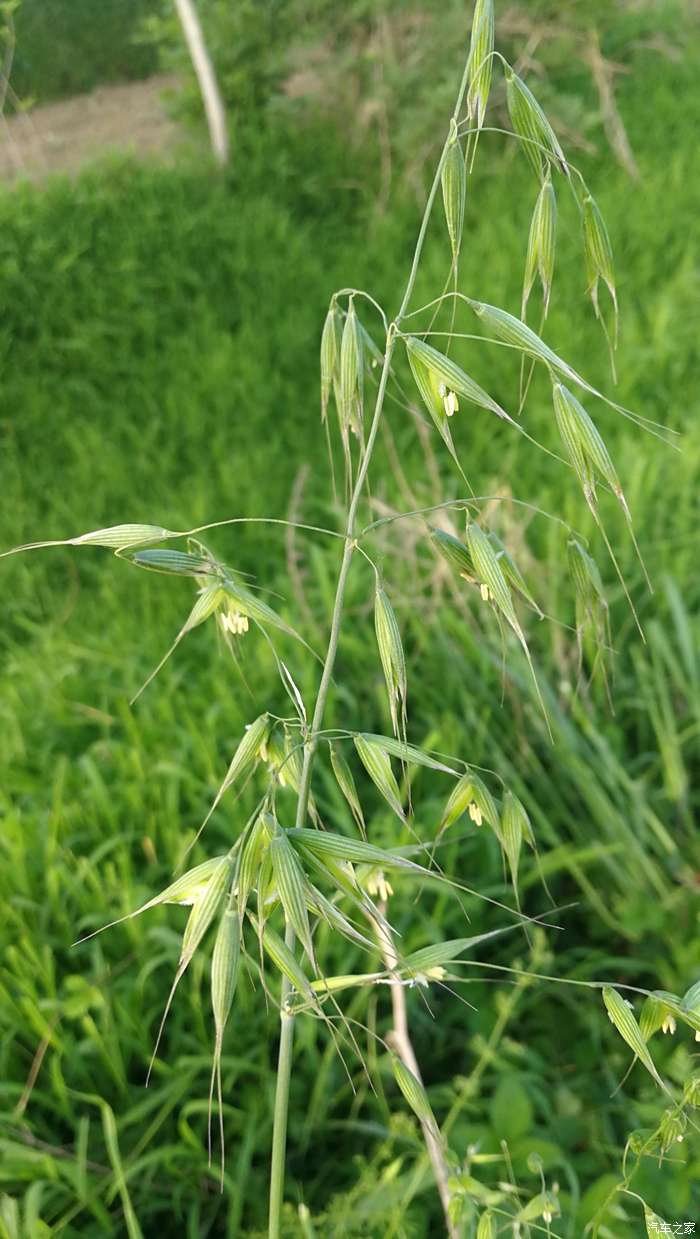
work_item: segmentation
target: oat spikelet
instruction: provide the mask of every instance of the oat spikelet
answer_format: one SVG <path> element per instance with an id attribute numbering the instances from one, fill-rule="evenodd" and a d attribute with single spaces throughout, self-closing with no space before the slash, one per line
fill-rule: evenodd
<path id="1" fill-rule="evenodd" d="M 359 326 L 353 298 L 351 297 L 349 303 L 341 340 L 339 375 L 339 389 L 341 425 L 345 436 L 350 430 L 359 435 L 362 423 L 363 389 L 363 341 Z"/>
<path id="2" fill-rule="evenodd" d="M 473 16 L 469 60 L 469 71 L 467 95 L 467 107 L 470 120 L 475 119 L 478 130 L 482 128 L 485 116 L 492 81 L 495 25 L 493 0 L 476 0 Z"/>
<path id="3" fill-rule="evenodd" d="M 458 781 L 446 803 L 441 820 L 439 830 L 440 834 L 456 822 L 467 810 L 471 820 L 479 827 L 485 820 L 500 839 L 500 814 L 495 800 L 487 786 L 476 772 L 468 770 Z"/>
<path id="4" fill-rule="evenodd" d="M 199 864 L 178 878 L 161 892 L 136 909 L 124 915 L 77 940 L 75 945 L 87 941 L 106 930 L 135 917 L 152 908 L 165 904 L 180 904 L 186 906 L 192 905 L 201 896 L 213 874 L 225 857 L 220 855 Z"/>
<path id="5" fill-rule="evenodd" d="M 561 172 L 568 176 L 569 170 L 564 154 L 554 130 L 537 100 L 523 80 L 508 66 L 505 71 L 508 109 L 514 131 L 522 140 L 522 148 L 539 180 L 543 180 L 546 167 L 552 159 Z"/>
<path id="6" fill-rule="evenodd" d="M 494 1213 L 490 1209 L 486 1209 L 480 1216 L 476 1235 L 476 1239 L 495 1239 L 496 1234 L 495 1225 L 496 1225 Z"/>
<path id="7" fill-rule="evenodd" d="M 352 772 L 338 744 L 330 742 L 330 753 L 331 765 L 339 787 L 349 806 L 355 821 L 362 836 L 366 838 L 366 828 L 361 804 Z"/>
<path id="8" fill-rule="evenodd" d="M 468 549 L 460 539 L 454 535 L 442 530 L 434 529 L 429 534 L 434 546 L 446 562 L 461 576 L 470 583 L 474 583 L 476 579 L 475 569 Z"/>
<path id="9" fill-rule="evenodd" d="M 423 340 L 410 336 L 405 339 L 409 360 L 420 393 L 441 434 L 446 430 L 446 419 L 452 416 L 460 407 L 449 400 L 450 394 L 456 394 L 512 423 L 512 419 L 500 405 L 453 361 Z"/>
<path id="10" fill-rule="evenodd" d="M 390 759 L 385 748 L 375 740 L 359 734 L 354 736 L 354 743 L 360 759 L 368 774 L 386 801 L 402 822 L 406 820 L 398 785 L 392 769 Z"/>
<path id="11" fill-rule="evenodd" d="M 224 1032 L 233 1002 L 239 970 L 241 929 L 238 911 L 229 905 L 221 917 L 212 956 L 211 973 L 211 997 L 215 1026 L 215 1043 L 208 1106 L 208 1144 L 209 1162 L 211 1166 L 211 1126 L 213 1095 L 215 1084 L 217 1091 L 221 1155 L 221 1191 L 224 1185 L 225 1151 L 221 1073 L 221 1062 Z"/>
<path id="12" fill-rule="evenodd" d="M 248 725 L 234 753 L 226 774 L 207 813 L 194 838 L 187 848 L 188 853 L 197 841 L 227 790 L 237 781 L 242 780 L 255 766 L 264 751 L 271 726 L 269 714 L 264 713 Z"/>
<path id="13" fill-rule="evenodd" d="M 614 318 L 614 326 L 612 347 L 616 347 L 618 328 L 618 306 L 612 248 L 608 232 L 602 215 L 593 197 L 587 192 L 582 205 L 582 225 L 584 252 L 587 277 L 587 290 L 592 302 L 596 316 L 602 322 L 602 317 L 598 297 L 598 285 L 601 278 L 607 287 L 613 304 Z"/>
<path id="14" fill-rule="evenodd" d="M 542 288 L 543 313 L 546 318 L 549 307 L 554 272 L 556 243 L 556 196 L 549 173 L 547 173 L 538 195 L 533 212 L 528 241 L 523 288 L 521 316 L 524 320 L 528 300 L 537 274 Z"/>
<path id="15" fill-rule="evenodd" d="M 605 986 L 602 991 L 603 1001 L 611 1021 L 622 1038 L 658 1084 L 667 1093 L 668 1089 L 659 1075 L 630 1005 L 613 987 Z"/>
<path id="16" fill-rule="evenodd" d="M 288 840 L 286 833 L 268 814 L 266 820 L 272 833 L 269 845 L 269 852 L 277 888 L 286 919 L 293 928 L 305 951 L 316 972 L 317 968 L 305 898 L 305 884 L 304 873 L 298 857 Z"/>
<path id="17" fill-rule="evenodd" d="M 322 420 L 326 421 L 329 399 L 333 385 L 337 382 L 342 333 L 340 314 L 336 301 L 333 299 L 326 316 L 321 338 L 320 359 L 321 381 L 321 410 Z"/>
<path id="18" fill-rule="evenodd" d="M 436 1139 L 441 1140 L 440 1132 L 423 1084 L 403 1062 L 397 1055 L 392 1054 L 391 1059 L 394 1076 L 401 1092 L 420 1122 L 428 1128 Z"/>
<path id="19" fill-rule="evenodd" d="M 549 721 L 530 654 L 524 634 L 516 614 L 509 586 L 492 543 L 482 529 L 474 522 L 470 522 L 467 529 L 467 542 L 480 584 L 484 601 L 491 601 L 515 633 L 525 654 L 542 712 L 549 731 Z"/>
<path id="20" fill-rule="evenodd" d="M 396 737 L 406 738 L 406 711 L 407 685 L 406 666 L 399 628 L 395 613 L 386 593 L 377 580 L 375 595 L 374 618 L 377 644 L 386 684 L 393 729 Z"/>
<path id="21" fill-rule="evenodd" d="M 194 903 L 183 936 L 180 957 L 176 972 L 159 1028 L 147 1075 L 146 1083 L 148 1084 L 170 1008 L 178 985 L 208 929 L 220 906 L 231 878 L 233 863 L 230 856 L 226 856 L 214 870 L 202 893 Z"/>
<path id="22" fill-rule="evenodd" d="M 465 157 L 454 126 L 451 142 L 446 153 L 441 176 L 441 184 L 443 203 L 447 228 L 451 246 L 453 266 L 456 267 L 461 245 L 466 199 L 466 174 Z"/>

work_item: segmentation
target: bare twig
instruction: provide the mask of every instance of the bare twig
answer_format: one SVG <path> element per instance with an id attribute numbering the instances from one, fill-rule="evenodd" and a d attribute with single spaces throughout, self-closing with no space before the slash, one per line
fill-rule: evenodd
<path id="1" fill-rule="evenodd" d="M 41 1038 L 33 1059 L 24 1089 L 15 1109 L 13 1116 L 16 1119 L 20 1118 L 26 1109 L 41 1068 L 45 1055 L 51 1043 L 53 1032 L 58 1022 L 58 1018 L 56 1015 L 52 1020 L 46 1034 Z"/>
<path id="2" fill-rule="evenodd" d="M 192 0 L 173 0 L 183 29 L 184 35 L 202 96 L 213 152 L 218 163 L 223 166 L 229 161 L 229 142 L 225 109 L 210 56 L 207 50 L 200 21 Z"/>
<path id="3" fill-rule="evenodd" d="M 390 987 L 393 1016 L 393 1028 L 386 1039 L 411 1073 L 422 1083 L 422 1076 L 411 1039 L 409 1030 L 404 985 L 395 984 Z M 446 1232 L 450 1239 L 459 1239 L 459 1233 L 450 1217 L 450 1193 L 448 1183 L 448 1172 L 441 1144 L 430 1124 L 421 1119 L 421 1126 L 424 1140 L 445 1216 Z M 375 930 L 386 967 L 394 976 L 399 962 L 391 935 L 384 922 L 375 922 Z M 386 907 L 381 907 L 382 915 Z"/>

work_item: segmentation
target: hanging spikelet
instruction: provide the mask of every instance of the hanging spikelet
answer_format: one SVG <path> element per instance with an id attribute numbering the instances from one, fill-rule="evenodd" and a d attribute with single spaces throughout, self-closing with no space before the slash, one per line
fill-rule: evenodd
<path id="1" fill-rule="evenodd" d="M 556 196 L 549 173 L 547 173 L 538 195 L 533 212 L 528 241 L 523 287 L 521 316 L 524 320 L 528 300 L 536 277 L 539 276 L 542 289 L 543 311 L 545 318 L 548 311 L 554 272 L 556 241 Z"/>
<path id="2" fill-rule="evenodd" d="M 453 125 L 452 139 L 447 150 L 441 176 L 441 188 L 446 222 L 452 253 L 453 265 L 456 267 L 461 245 L 466 199 L 466 175 L 465 156 L 458 138 L 455 125 Z"/>
<path id="3" fill-rule="evenodd" d="M 500 815 L 494 798 L 485 783 L 475 771 L 469 770 L 457 782 L 444 808 L 439 828 L 440 834 L 452 825 L 467 811 L 474 824 L 480 826 L 485 820 L 500 839 Z"/>
<path id="4" fill-rule="evenodd" d="M 147 1077 L 148 1082 L 158 1049 L 167 1017 L 177 988 L 181 979 L 192 960 L 223 900 L 230 884 L 234 866 L 231 856 L 226 856 L 217 865 L 202 892 L 194 902 L 183 935 L 180 956 L 173 982 L 159 1028 Z"/>
<path id="5" fill-rule="evenodd" d="M 612 248 L 608 232 L 603 217 L 593 197 L 587 192 L 582 205 L 582 226 L 584 253 L 587 277 L 587 290 L 592 302 L 596 316 L 602 323 L 602 317 L 598 297 L 598 287 L 601 278 L 608 289 L 613 305 L 614 319 L 613 348 L 616 344 L 618 327 L 618 305 Z"/>
<path id="6" fill-rule="evenodd" d="M 390 759 L 384 746 L 374 740 L 362 735 L 356 735 L 353 740 L 361 761 L 370 777 L 388 804 L 401 820 L 405 822 L 405 815 L 397 782 L 392 770 Z"/>
<path id="7" fill-rule="evenodd" d="M 539 179 L 543 180 L 546 169 L 552 159 L 557 167 L 568 177 L 569 171 L 564 154 L 554 131 L 542 108 L 527 85 L 508 65 L 505 71 L 508 110 L 514 131 L 522 140 L 522 148 Z"/>
<path id="8" fill-rule="evenodd" d="M 338 369 L 340 356 L 342 335 L 341 316 L 335 299 L 333 299 L 326 316 L 321 338 L 320 359 L 321 381 L 321 408 L 322 420 L 326 420 L 328 405 L 331 391 L 338 378 Z"/>
<path id="9" fill-rule="evenodd" d="M 211 1165 L 211 1116 L 213 1093 L 216 1084 L 218 1102 L 221 1152 L 221 1188 L 223 1192 L 225 1157 L 221 1071 L 221 1060 L 225 1027 L 231 1010 L 237 982 L 240 954 L 241 925 L 237 909 L 228 906 L 221 917 L 212 955 L 211 974 L 211 997 L 215 1028 L 215 1042 L 209 1100 L 209 1121 L 208 1126 L 209 1161 Z"/>
<path id="10" fill-rule="evenodd" d="M 436 1139 L 440 1140 L 440 1132 L 423 1084 L 396 1054 L 392 1054 L 391 1059 L 394 1076 L 399 1087 L 405 1099 L 422 1124 L 428 1128 Z"/>
<path id="11" fill-rule="evenodd" d="M 366 837 L 366 828 L 361 804 L 352 772 L 338 744 L 330 742 L 330 749 L 331 765 L 339 787 L 349 806 L 361 834 Z"/>
<path id="12" fill-rule="evenodd" d="M 467 107 L 470 120 L 475 120 L 478 129 L 482 128 L 485 116 L 491 84 L 493 68 L 493 56 L 495 33 L 494 9 L 493 0 L 476 0 L 472 24 L 468 71 Z"/>
<path id="13" fill-rule="evenodd" d="M 396 736 L 406 738 L 406 709 L 407 687 L 406 664 L 396 615 L 386 593 L 377 580 L 374 610 L 375 629 L 379 653 L 386 684 L 393 729 Z"/>
<path id="14" fill-rule="evenodd" d="M 362 425 L 363 385 L 363 344 L 353 298 L 350 298 L 341 341 L 338 391 L 340 402 L 340 416 L 342 433 L 346 436 L 349 430 L 359 436 Z"/>

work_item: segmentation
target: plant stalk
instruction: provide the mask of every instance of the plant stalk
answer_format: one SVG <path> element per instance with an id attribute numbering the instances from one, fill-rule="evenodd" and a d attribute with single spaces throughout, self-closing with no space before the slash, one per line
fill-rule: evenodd
<path id="1" fill-rule="evenodd" d="M 407 309 L 413 292 L 429 223 L 452 133 L 450 126 L 441 154 L 423 214 L 408 279 L 398 313 L 387 332 L 383 364 L 369 433 L 348 508 L 343 554 L 338 575 L 328 645 L 314 710 L 309 741 L 305 746 L 296 813 L 296 826 L 304 826 L 307 817 L 312 767 L 317 745 L 316 737 L 322 727 L 341 631 L 346 586 L 356 541 L 356 518 L 381 420 L 398 328 Z M 281 993 L 281 1029 L 275 1102 L 269 1212 L 269 1239 L 279 1239 L 284 1180 L 288 1108 L 294 1028 L 294 1017 L 285 1012 L 285 1001 L 292 986 L 284 978 Z M 468 81 L 468 61 L 465 66 L 453 114 L 453 121 L 458 121 Z M 287 924 L 285 942 L 291 950 L 295 944 L 294 931 Z"/>
<path id="2" fill-rule="evenodd" d="M 422 1083 L 422 1076 L 409 1031 L 405 991 L 395 971 L 399 962 L 391 933 L 383 922 L 375 921 L 374 927 L 384 962 L 389 972 L 393 974 L 397 981 L 391 988 L 393 1028 L 386 1038 L 407 1068 Z M 450 1192 L 448 1184 L 448 1169 L 445 1161 L 443 1145 L 430 1124 L 421 1119 L 421 1127 L 428 1157 L 430 1161 L 443 1210 L 447 1236 L 451 1239 L 459 1239 L 459 1233 L 450 1216 Z"/>
<path id="3" fill-rule="evenodd" d="M 291 989 L 291 982 L 283 976 L 281 995 L 281 1023 L 275 1101 L 270 1180 L 269 1215 L 269 1239 L 279 1239 L 281 1214 L 284 1188 L 289 1090 L 293 1052 L 293 1041 L 294 1027 L 293 1016 L 285 1011 L 286 1000 Z M 289 949 L 293 950 L 295 943 L 295 935 L 291 925 L 287 922 L 284 941 Z"/>

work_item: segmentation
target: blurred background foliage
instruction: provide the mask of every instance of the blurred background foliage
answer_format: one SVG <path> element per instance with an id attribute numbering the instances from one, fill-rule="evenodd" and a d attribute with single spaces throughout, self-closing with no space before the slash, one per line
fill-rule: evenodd
<path id="1" fill-rule="evenodd" d="M 464 54 L 470 16 L 457 1 L 210 3 L 199 6 L 231 114 L 233 163 L 218 176 L 204 155 L 167 168 L 111 157 L 78 177 L 0 193 L 1 545 L 143 519 L 178 529 L 235 515 L 337 521 L 318 418 L 318 338 L 330 293 L 348 284 L 369 289 L 392 313 L 403 284 L 425 191 Z M 528 626 L 556 739 L 550 746 L 523 662 L 509 643 L 504 679 L 499 634 L 433 559 L 422 522 L 389 526 L 379 553 L 402 625 L 409 659 L 410 738 L 496 770 L 527 804 L 554 901 L 573 905 L 545 940 L 506 935 L 480 958 L 573 979 L 602 979 L 682 992 L 700 976 L 698 802 L 700 687 L 697 551 L 700 439 L 695 409 L 698 366 L 698 34 L 690 7 L 669 2 L 562 4 L 498 5 L 500 49 L 521 65 L 597 195 L 615 246 L 622 308 L 618 400 L 683 432 L 678 454 L 597 405 L 598 420 L 620 469 L 655 592 L 649 596 L 620 515 L 604 502 L 605 523 L 646 629 L 644 645 L 569 473 L 472 409 L 454 431 L 476 493 L 514 495 L 564 517 L 589 536 L 609 590 L 615 652 L 614 715 L 599 681 L 578 686 L 565 541 L 553 524 L 508 501 L 489 507 L 491 524 L 515 551 L 549 622 Z M 191 602 L 187 583 L 140 575 L 96 550 L 55 550 L 4 561 L 0 714 L 2 956 L 0 988 L 0 1235 L 122 1235 L 127 1191 L 144 1234 L 255 1235 L 264 1226 L 277 1018 L 257 988 L 242 986 L 223 1057 L 228 1153 L 224 1195 L 206 1161 L 206 1102 L 212 1038 L 206 960 L 196 960 L 180 989 L 149 1091 L 142 1083 L 177 954 L 182 913 L 159 910 L 76 949 L 78 935 L 141 902 L 166 882 L 209 805 L 246 721 L 284 703 L 269 650 L 254 635 L 244 639 L 239 673 L 205 628 L 192 635 L 133 711 L 126 703 L 177 631 Z M 537 1151 L 563 1205 L 554 1233 L 579 1237 L 617 1181 L 629 1132 L 658 1126 L 665 1100 L 639 1066 L 616 1092 L 630 1059 L 595 993 L 473 969 L 462 992 L 474 1011 L 443 991 L 409 998 L 416 1047 L 438 1118 L 449 1118 L 451 1146 L 489 1184 L 508 1178 L 503 1141 L 524 1198 L 540 1189 L 527 1157 Z M 368 1040 L 377 1093 L 354 1066 L 354 1092 L 318 1025 L 300 1021 L 291 1111 L 289 1202 L 306 1201 L 318 1235 L 427 1236 L 439 1233 L 439 1208 L 414 1124 Z M 186 123 L 202 124 L 174 19 L 162 5 L 24 1 L 18 12 L 14 88 L 41 102 L 164 67 L 184 75 L 173 106 Z M 462 289 L 516 312 L 534 187 L 527 165 L 500 135 L 483 135 L 467 214 Z M 337 564 L 334 546 L 252 525 L 212 533 L 213 549 L 264 586 L 315 647 L 322 646 Z M 460 481 L 418 420 L 392 405 L 371 481 L 376 515 L 460 496 Z M 611 388 L 604 345 L 588 302 L 575 213 L 564 203 L 548 342 L 597 384 Z M 356 566 L 332 709 L 341 724 L 386 730 L 383 684 L 374 649 L 369 571 Z M 700 1146 L 693 1131 L 668 1159 L 645 1158 L 632 1186 L 663 1218 L 697 1218 Z M 456 902 L 398 884 L 391 910 L 407 949 L 464 932 Z M 511 901 L 494 841 L 462 822 L 441 855 L 448 871 L 493 898 Z M 454 352 L 506 407 L 516 399 L 518 370 L 499 353 L 466 345 Z M 651 1043 L 662 1073 L 680 1083 L 695 1069 L 695 1045 L 681 1032 Z M 198 850 L 202 859 L 230 839 L 252 803 L 253 790 L 217 811 Z M 640 1202 L 618 1195 L 604 1217 L 601 1236 L 630 1239 L 643 1233 Z M 437 215 L 417 298 L 438 294 L 450 260 Z M 446 789 L 424 770 L 413 788 L 420 822 L 431 836 Z M 553 447 L 548 386 L 535 380 L 525 416 L 532 434 Z M 384 993 L 348 1002 L 353 1017 L 386 1031 L 390 1015 Z M 532 914 L 550 906 L 535 862 L 523 872 L 523 903 Z M 320 946 L 329 972 L 345 973 L 365 962 L 343 942 Z M 322 767 L 315 792 L 327 820 L 350 826 Z M 315 664 L 291 648 L 284 654 L 308 699 L 316 685 Z M 505 923 L 503 913 L 470 899 L 471 933 Z M 362 787 L 378 842 L 395 831 L 370 787 Z M 290 1203 L 288 1235 L 312 1234 Z"/>

